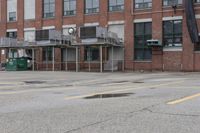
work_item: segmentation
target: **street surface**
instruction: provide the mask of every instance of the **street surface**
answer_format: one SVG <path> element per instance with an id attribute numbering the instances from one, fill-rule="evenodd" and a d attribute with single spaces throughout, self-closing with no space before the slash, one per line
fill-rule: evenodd
<path id="1" fill-rule="evenodd" d="M 150 73 L 141 73 L 137 72 L 131 73 L 85 73 L 81 72 L 77 73 L 73 72 L 0 72 L 0 133 L 200 133 L 200 73 L 164 73 L 160 72 Z"/>

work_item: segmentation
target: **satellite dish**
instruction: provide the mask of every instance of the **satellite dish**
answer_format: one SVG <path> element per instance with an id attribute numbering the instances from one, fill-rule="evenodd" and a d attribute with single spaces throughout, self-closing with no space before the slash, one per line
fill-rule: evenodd
<path id="1" fill-rule="evenodd" d="M 68 29 L 68 33 L 71 35 L 75 34 L 76 31 L 75 28 L 71 27 Z"/>

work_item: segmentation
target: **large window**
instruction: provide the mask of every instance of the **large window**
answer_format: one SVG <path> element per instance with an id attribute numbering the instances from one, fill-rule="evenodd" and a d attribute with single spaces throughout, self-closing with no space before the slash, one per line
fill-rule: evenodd
<path id="1" fill-rule="evenodd" d="M 148 47 L 147 42 L 147 40 L 152 39 L 152 23 L 150 22 L 147 22 L 143 23 L 136 23 L 135 26 L 135 32 L 134 37 L 135 43 L 134 47 L 135 51 L 134 49 L 135 57 L 134 55 L 135 60 L 141 61 L 146 60 L 151 60 L 152 56 L 152 51 L 150 47 Z"/>
<path id="2" fill-rule="evenodd" d="M 140 9 L 151 8 L 152 6 L 152 0 L 135 0 L 135 9 Z"/>
<path id="3" fill-rule="evenodd" d="M 184 0 L 163 0 L 163 6 L 168 6 L 177 5 L 181 5 L 183 1 Z"/>
<path id="4" fill-rule="evenodd" d="M 55 17 L 55 0 L 43 0 L 43 17 L 46 18 L 50 18 Z"/>
<path id="5" fill-rule="evenodd" d="M 64 16 L 66 16 L 75 15 L 76 13 L 76 0 L 64 0 Z"/>
<path id="6" fill-rule="evenodd" d="M 17 0 L 7 0 L 7 21 L 10 22 L 17 21 Z"/>
<path id="7" fill-rule="evenodd" d="M 124 9 L 124 0 L 109 0 L 109 11 L 123 11 Z"/>
<path id="8" fill-rule="evenodd" d="M 85 14 L 87 14 L 98 13 L 99 11 L 99 0 L 85 0 Z"/>
<path id="9" fill-rule="evenodd" d="M 36 10 L 35 5 L 35 0 L 24 0 L 24 18 L 25 20 L 30 19 L 35 19 L 35 8 Z"/>
<path id="10" fill-rule="evenodd" d="M 85 61 L 99 61 L 100 59 L 100 55 L 99 57 L 100 52 L 99 54 L 99 48 L 95 47 L 85 47 L 84 56 Z"/>
<path id="11" fill-rule="evenodd" d="M 53 57 L 53 48 L 51 47 L 44 47 L 42 50 L 42 60 L 45 61 L 52 61 Z"/>
<path id="12" fill-rule="evenodd" d="M 165 47 L 171 47 L 173 46 L 178 47 L 182 46 L 182 20 L 174 20 L 170 21 L 164 21 L 163 24 L 163 43 Z"/>

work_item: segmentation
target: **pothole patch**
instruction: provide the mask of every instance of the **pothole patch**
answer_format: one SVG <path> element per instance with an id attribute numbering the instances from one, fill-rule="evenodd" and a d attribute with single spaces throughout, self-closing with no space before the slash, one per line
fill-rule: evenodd
<path id="1" fill-rule="evenodd" d="M 135 93 L 117 93 L 115 94 L 97 94 L 92 96 L 84 97 L 84 99 L 98 99 L 111 98 L 123 97 L 127 97 L 134 94 Z"/>
<path id="2" fill-rule="evenodd" d="M 135 81 L 132 83 L 141 84 L 145 82 L 142 81 Z"/>
<path id="3" fill-rule="evenodd" d="M 47 82 L 44 81 L 24 81 L 25 84 L 43 84 Z"/>

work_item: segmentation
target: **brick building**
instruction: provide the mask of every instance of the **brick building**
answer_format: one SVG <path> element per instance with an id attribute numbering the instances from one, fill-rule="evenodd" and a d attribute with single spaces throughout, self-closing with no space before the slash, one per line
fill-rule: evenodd
<path id="1" fill-rule="evenodd" d="M 43 29 L 55 29 L 64 33 L 62 34 L 68 34 L 68 28 L 73 27 L 90 26 L 99 26 L 107 28 L 110 31 L 117 33 L 120 38 L 122 38 L 124 47 L 124 55 L 119 50 L 119 52 L 124 59 L 116 58 L 124 61 L 124 66 L 125 70 L 152 70 L 175 71 L 200 71 L 200 54 L 198 46 L 198 43 L 192 43 L 190 35 L 188 31 L 185 6 L 185 0 L 0 0 L 0 37 L 4 37 L 17 38 L 18 40 L 35 41 L 35 31 Z M 195 16 L 198 28 L 200 28 L 200 0 L 194 0 L 194 5 Z M 45 48 L 40 48 L 40 52 L 36 53 L 36 62 L 42 62 L 45 55 L 51 56 L 51 54 L 43 54 L 46 52 L 53 51 Z M 87 47 L 83 46 L 82 48 L 80 45 L 80 57 L 79 62 L 87 64 Z M 67 57 L 63 57 L 63 50 L 59 48 L 55 48 L 55 62 L 62 62 Z M 149 47 L 146 42 L 151 39 L 156 39 L 161 43 L 163 47 Z M 99 50 L 94 47 L 91 53 L 91 62 L 94 62 L 99 59 Z M 0 57 L 1 62 L 5 62 L 9 55 L 7 49 L 2 48 L 0 52 L 1 56 Z M 105 52 L 104 58 L 109 60 L 108 52 Z M 108 51 L 110 50 L 105 48 L 104 51 Z M 119 53 L 115 53 L 115 58 Z M 80 68 L 85 66 L 80 64 Z"/>

